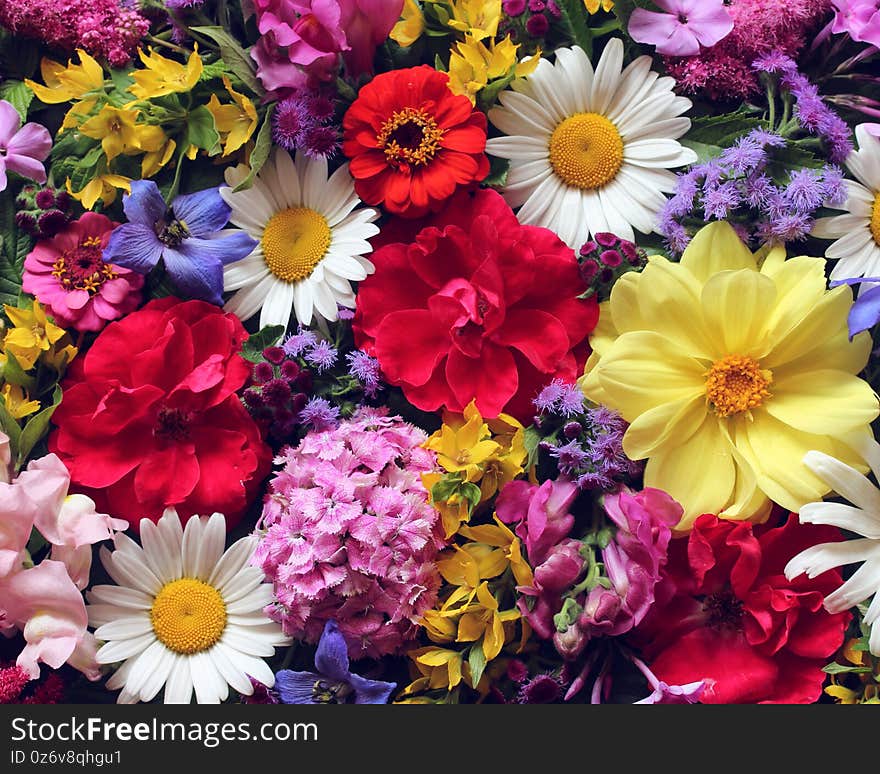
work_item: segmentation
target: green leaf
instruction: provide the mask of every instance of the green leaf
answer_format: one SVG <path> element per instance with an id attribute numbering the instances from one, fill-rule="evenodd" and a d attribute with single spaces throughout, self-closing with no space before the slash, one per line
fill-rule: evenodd
<path id="1" fill-rule="evenodd" d="M 218 60 L 218 61 L 204 66 L 199 81 L 202 82 L 211 80 L 217 78 L 222 78 L 222 76 L 229 73 L 229 69 L 223 60 Z"/>
<path id="2" fill-rule="evenodd" d="M 241 356 L 247 360 L 255 363 L 262 361 L 262 351 L 268 347 L 275 346 L 285 331 L 285 327 L 280 325 L 265 326 L 259 331 L 251 335 L 244 343 L 241 352 Z"/>
<path id="3" fill-rule="evenodd" d="M 4 400 L 0 400 L 0 429 L 8 436 L 12 460 L 17 460 L 18 456 L 19 441 L 21 433 L 21 429 L 18 423 L 6 409 Z"/>
<path id="4" fill-rule="evenodd" d="M 123 69 L 110 69 L 109 72 L 111 81 L 115 89 L 120 92 L 127 92 L 129 86 L 131 86 L 135 81 L 127 71 Z"/>
<path id="5" fill-rule="evenodd" d="M 56 385 L 53 395 L 53 403 L 29 418 L 21 433 L 18 446 L 18 466 L 22 467 L 35 445 L 48 433 L 50 420 L 62 399 L 62 391 L 60 386 Z"/>
<path id="6" fill-rule="evenodd" d="M 15 107 L 19 114 L 23 123 L 27 121 L 27 115 L 28 109 L 34 97 L 32 90 L 21 81 L 9 80 L 0 84 L 0 99 L 8 101 Z"/>
<path id="7" fill-rule="evenodd" d="M 537 464 L 538 458 L 538 446 L 542 438 L 541 434 L 538 431 L 533 425 L 529 425 L 524 429 L 523 442 L 528 455 L 527 464 L 527 468 Z"/>
<path id="8" fill-rule="evenodd" d="M 488 156 L 490 163 L 490 170 L 487 176 L 482 182 L 485 186 L 496 188 L 503 188 L 506 183 L 510 167 L 510 159 Z"/>
<path id="9" fill-rule="evenodd" d="M 24 259 L 32 247 L 32 241 L 30 237 L 19 230 L 15 224 L 14 192 L 9 188 L 0 194 L 0 305 L 5 304 L 16 307 L 21 292 L 22 276 Z"/>
<path id="10" fill-rule="evenodd" d="M 587 12 L 584 5 L 583 0 L 558 0 L 557 4 L 562 14 L 562 18 L 570 32 L 573 43 L 579 46 L 586 52 L 589 58 L 592 53 L 592 44 L 593 34 L 587 23 Z"/>
<path id="11" fill-rule="evenodd" d="M 469 482 L 464 482 L 461 486 L 459 492 L 462 498 L 463 498 L 469 502 L 471 512 L 479 504 L 482 494 L 480 489 L 476 484 Z"/>
<path id="12" fill-rule="evenodd" d="M 253 61 L 247 51 L 222 27 L 206 26 L 199 26 L 190 28 L 195 32 L 211 39 L 219 46 L 221 57 L 230 70 L 257 96 L 262 97 L 265 91 L 256 76 Z"/>
<path id="13" fill-rule="evenodd" d="M 220 137 L 217 131 L 214 118 L 206 106 L 202 105 L 188 112 L 186 124 L 187 128 L 183 147 L 186 148 L 192 145 L 207 151 L 209 155 L 216 155 L 220 150 Z"/>
<path id="14" fill-rule="evenodd" d="M 844 673 L 854 673 L 859 674 L 872 672 L 871 667 L 866 667 L 846 666 L 834 662 L 823 667 L 822 671 L 827 674 L 834 675 Z"/>
<path id="15" fill-rule="evenodd" d="M 0 375 L 5 382 L 22 387 L 30 393 L 33 393 L 37 385 L 36 379 L 23 370 L 15 357 L 11 352 L 6 352 L 6 363 L 0 371 Z"/>
<path id="16" fill-rule="evenodd" d="M 436 503 L 449 501 L 448 500 L 459 491 L 462 481 L 458 474 L 447 474 L 431 488 L 431 494 L 432 500 Z"/>
<path id="17" fill-rule="evenodd" d="M 495 103 L 499 93 L 507 87 L 515 78 L 515 68 L 511 68 L 510 72 L 504 77 L 494 80 L 481 90 L 477 95 L 478 107 L 486 113 Z"/>
<path id="18" fill-rule="evenodd" d="M 481 640 L 470 647 L 468 655 L 468 663 L 470 668 L 473 687 L 479 683 L 487 664 Z"/>
<path id="19" fill-rule="evenodd" d="M 746 108 L 742 107 L 735 112 L 720 115 L 704 116 L 693 119 L 692 126 L 685 138 L 687 141 L 722 147 L 728 147 L 739 137 L 754 129 L 765 125 L 761 118 Z"/>
<path id="20" fill-rule="evenodd" d="M 260 171 L 268 158 L 272 146 L 271 133 L 271 120 L 274 104 L 267 111 L 264 119 L 255 139 L 255 144 L 250 156 L 250 170 L 247 176 L 239 185 L 235 187 L 234 193 L 251 187 L 254 179 Z"/>

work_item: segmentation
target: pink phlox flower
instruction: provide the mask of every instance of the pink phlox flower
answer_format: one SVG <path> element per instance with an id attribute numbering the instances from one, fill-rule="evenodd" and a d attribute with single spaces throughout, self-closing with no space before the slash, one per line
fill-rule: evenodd
<path id="1" fill-rule="evenodd" d="M 663 14 L 636 7 L 629 20 L 628 33 L 637 42 L 655 45 L 658 53 L 671 56 L 692 56 L 698 54 L 701 48 L 710 48 L 724 38 L 733 30 L 734 24 L 723 0 L 655 0 L 655 4 L 664 10 Z"/>
<path id="2" fill-rule="evenodd" d="M 0 100 L 0 192 L 7 188 L 7 171 L 14 172 L 24 177 L 39 183 L 46 183 L 47 177 L 43 164 L 53 146 L 50 132 L 42 125 L 31 122 L 21 125 L 21 118 L 15 107 L 6 100 Z"/>

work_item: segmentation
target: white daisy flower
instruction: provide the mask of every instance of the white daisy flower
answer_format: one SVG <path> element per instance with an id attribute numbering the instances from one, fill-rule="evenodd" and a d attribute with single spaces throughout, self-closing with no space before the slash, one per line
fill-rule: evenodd
<path id="1" fill-rule="evenodd" d="M 232 209 L 230 221 L 260 242 L 248 257 L 224 266 L 224 291 L 237 291 L 223 307 L 244 321 L 260 311 L 260 327 L 276 324 L 287 326 L 293 311 L 300 325 L 310 325 L 313 316 L 329 321 L 337 320 L 337 304 L 353 309 L 355 298 L 350 282 L 362 280 L 374 271 L 374 265 L 363 256 L 373 250 L 368 240 L 380 231 L 373 223 L 380 213 L 372 208 L 355 209 L 361 201 L 356 194 L 346 162 L 329 179 L 326 158 L 311 159 L 298 152 L 295 163 L 284 149 L 275 148 L 250 189 L 234 193 L 233 189 L 247 176 L 247 168 L 243 166 L 227 169 L 225 176 L 228 187 L 220 187 L 220 194 Z"/>
<path id="2" fill-rule="evenodd" d="M 800 511 L 799 518 L 802 523 L 832 525 L 864 536 L 859 539 L 815 545 L 801 552 L 789 561 L 784 571 L 789 580 L 804 573 L 813 578 L 830 569 L 861 562 L 862 566 L 834 592 L 825 597 L 824 606 L 829 613 L 843 612 L 875 595 L 864 617 L 865 622 L 872 626 L 869 643 L 872 654 L 880 657 L 880 625 L 874 626 L 880 614 L 880 570 L 880 490 L 857 470 L 826 454 L 811 450 L 804 456 L 804 464 L 839 495 L 851 503 L 816 502 L 805 505 Z M 870 465 L 876 479 L 880 481 L 880 446 L 871 438 L 862 451 Z"/>
<path id="3" fill-rule="evenodd" d="M 595 71 L 582 48 L 557 48 L 555 64 L 543 59 L 530 77 L 516 80 L 499 97 L 502 106 L 489 111 L 489 120 L 508 136 L 487 140 L 486 152 L 511 161 L 503 194 L 512 208 L 521 207 L 517 216 L 522 223 L 550 228 L 575 250 L 595 233 L 610 232 L 632 241 L 634 237 L 633 227 L 646 234 L 656 230 L 656 216 L 665 201 L 664 193 L 674 190 L 676 176 L 667 170 L 696 162 L 696 154 L 676 141 L 690 129 L 690 119 L 679 116 L 691 107 L 691 101 L 672 92 L 675 81 L 651 70 L 651 57 L 641 56 L 622 71 L 623 42 L 615 37 L 606 45 Z"/>
<path id="4" fill-rule="evenodd" d="M 835 240 L 826 251 L 826 257 L 838 260 L 830 276 L 831 280 L 868 276 L 877 276 L 880 271 L 880 139 L 871 135 L 863 123 L 855 128 L 858 149 L 851 152 L 844 164 L 856 180 L 846 180 L 847 200 L 841 205 L 825 204 L 835 209 L 845 210 L 846 214 L 817 219 L 811 232 L 813 236 Z"/>
<path id="5" fill-rule="evenodd" d="M 275 675 L 262 658 L 273 656 L 275 648 L 291 642 L 262 610 L 273 600 L 272 587 L 260 569 L 249 564 L 258 540 L 253 534 L 237 541 L 224 553 L 226 532 L 224 516 L 216 512 L 210 518 L 193 516 L 183 529 L 177 511 L 168 507 L 157 524 L 145 519 L 141 521 L 140 533 L 142 548 L 124 534 L 117 535 L 115 551 L 101 550 L 101 562 L 117 585 L 98 585 L 87 593 L 89 621 L 102 645 L 97 654 L 98 664 L 122 663 L 106 683 L 109 690 L 121 689 L 118 703 L 148 702 L 164 687 L 164 703 L 189 703 L 194 690 L 197 703 L 219 703 L 227 698 L 229 685 L 245 696 L 253 693 L 252 677 L 271 688 Z"/>

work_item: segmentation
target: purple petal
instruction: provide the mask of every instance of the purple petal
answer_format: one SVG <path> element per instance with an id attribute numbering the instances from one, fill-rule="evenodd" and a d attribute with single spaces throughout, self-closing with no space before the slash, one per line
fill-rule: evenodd
<path id="1" fill-rule="evenodd" d="M 348 681 L 355 691 L 355 704 L 386 704 L 392 691 L 396 688 L 397 684 L 392 682 L 386 682 L 367 679 L 352 673 Z"/>
<path id="2" fill-rule="evenodd" d="M 710 48 L 726 37 L 734 29 L 734 21 L 723 6 L 714 11 L 698 17 L 690 18 L 688 26 L 702 46 Z"/>
<path id="3" fill-rule="evenodd" d="M 315 704 L 313 690 L 315 682 L 321 679 L 320 675 L 314 673 L 289 670 L 280 670 L 276 675 L 275 688 L 284 704 Z"/>
<path id="4" fill-rule="evenodd" d="M 123 207 L 128 220 L 132 223 L 142 224 L 155 231 L 155 224 L 164 220 L 167 212 L 167 206 L 155 182 L 151 180 L 136 180 L 131 182 L 131 193 L 123 196 Z"/>
<path id="5" fill-rule="evenodd" d="M 351 675 L 349 669 L 349 660 L 346 642 L 335 621 L 329 620 L 326 624 L 317 648 L 315 659 L 315 665 L 321 674 L 334 681 L 343 682 L 349 682 Z"/>
<path id="6" fill-rule="evenodd" d="M 52 138 L 48 130 L 40 124 L 31 122 L 24 125 L 10 140 L 7 145 L 7 155 L 17 155 L 31 157 L 42 162 L 48 156 L 52 146 Z"/>
<path id="7" fill-rule="evenodd" d="M 837 280 L 834 280 L 829 283 L 829 288 L 834 288 L 841 285 L 853 285 L 871 282 L 880 282 L 880 277 L 855 277 Z"/>
<path id="8" fill-rule="evenodd" d="M 136 222 L 119 225 L 112 233 L 103 254 L 103 260 L 107 263 L 115 264 L 141 274 L 146 274 L 154 268 L 162 254 L 163 244 L 150 226 Z M 136 181 L 132 183 L 133 190 Z"/>
<path id="9" fill-rule="evenodd" d="M 219 188 L 211 188 L 205 190 L 176 197 L 172 203 L 172 209 L 177 219 L 183 222 L 192 235 L 198 237 L 207 237 L 226 226 L 232 210 L 223 200 L 219 194 Z"/>
<path id="10" fill-rule="evenodd" d="M 5 159 L 0 155 L 0 192 L 4 191 L 7 186 L 7 176 L 6 172 Z"/>
<path id="11" fill-rule="evenodd" d="M 871 328 L 880 321 L 880 287 L 874 287 L 861 294 L 852 307 L 848 317 L 849 335 L 851 339 L 859 333 Z"/>
<path id="12" fill-rule="evenodd" d="M 638 42 L 655 45 L 658 53 L 674 56 L 690 56 L 699 53 L 699 44 L 692 31 L 678 20 L 677 16 L 669 14 L 661 14 L 637 8 L 630 17 L 628 31 L 632 38 Z"/>
<path id="13" fill-rule="evenodd" d="M 249 255 L 259 243 L 245 232 L 233 229 L 227 229 L 216 233 L 207 238 L 189 238 L 184 243 L 188 245 L 197 245 L 199 251 L 207 257 L 218 262 L 223 265 L 237 261 Z"/>
<path id="14" fill-rule="evenodd" d="M 12 104 L 5 100 L 0 100 L 0 148 L 5 148 L 8 143 L 12 140 L 13 136 L 18 130 L 21 123 L 21 119 L 18 112 Z"/>
<path id="15" fill-rule="evenodd" d="M 176 288 L 183 295 L 191 299 L 204 300 L 219 306 L 223 304 L 222 294 L 223 288 L 223 266 L 212 257 L 208 257 L 192 242 L 204 242 L 205 240 L 188 239 L 176 248 L 165 247 L 162 254 L 166 269 Z"/>
<path id="16" fill-rule="evenodd" d="M 672 685 L 660 681 L 650 696 L 633 703 L 638 704 L 693 704 L 699 702 L 707 686 L 706 679 L 680 686 Z"/>
<path id="17" fill-rule="evenodd" d="M 47 180 L 47 176 L 42 161 L 36 159 L 26 155 L 8 154 L 5 160 L 7 169 L 36 182 L 43 183 Z"/>

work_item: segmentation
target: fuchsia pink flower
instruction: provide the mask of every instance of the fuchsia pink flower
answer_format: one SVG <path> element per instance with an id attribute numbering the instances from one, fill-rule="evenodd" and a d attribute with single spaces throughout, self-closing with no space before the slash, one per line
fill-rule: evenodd
<path id="1" fill-rule="evenodd" d="M 876 0 L 832 0 L 836 13 L 831 28 L 831 32 L 837 34 L 846 32 L 854 41 L 869 43 L 874 46 L 880 47 L 880 2 Z"/>
<path id="2" fill-rule="evenodd" d="M 67 497 L 70 476 L 57 456 L 51 454 L 32 462 L 12 483 L 0 483 L 0 521 L 5 527 L 0 533 L 0 631 L 7 635 L 19 629 L 27 642 L 16 662 L 32 679 L 38 677 L 40 661 L 55 669 L 67 663 L 84 673 L 91 681 L 101 676 L 96 661 L 97 642 L 87 630 L 87 614 L 80 590 L 87 585 L 91 561 L 91 544 L 114 538 L 115 531 L 125 529 L 128 523 L 96 512 L 93 501 L 83 497 Z M 35 566 L 25 567 L 26 546 L 34 526 L 52 546 L 51 556 Z"/>
<path id="3" fill-rule="evenodd" d="M 671 56 L 691 56 L 699 53 L 701 46 L 709 49 L 729 34 L 735 26 L 722 0 L 655 0 L 655 4 L 664 10 L 663 14 L 636 7 L 629 20 L 628 33 L 637 42 L 655 45 L 658 53 Z"/>
<path id="4" fill-rule="evenodd" d="M 436 601 L 440 580 L 435 561 L 438 550 L 443 547 L 436 510 L 430 505 L 420 475 L 435 470 L 433 453 L 420 447 L 427 437 L 422 430 L 375 410 L 363 408 L 334 428 L 308 434 L 296 448 L 286 448 L 276 461 L 285 466 L 271 481 L 261 520 L 262 538 L 252 560 L 274 584 L 275 601 L 264 610 L 270 618 L 281 623 L 286 634 L 313 643 L 318 642 L 328 620 L 335 620 L 353 659 L 393 654 L 418 634 L 417 622 Z"/>
<path id="5" fill-rule="evenodd" d="M 15 107 L 6 100 L 0 100 L 0 192 L 7 188 L 7 172 L 13 172 L 39 183 L 46 183 L 47 177 L 43 164 L 52 147 L 51 135 L 47 129 L 39 124 L 31 122 L 21 125 L 21 118 Z"/>

